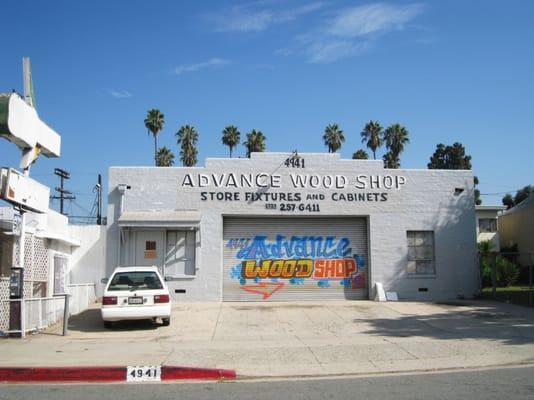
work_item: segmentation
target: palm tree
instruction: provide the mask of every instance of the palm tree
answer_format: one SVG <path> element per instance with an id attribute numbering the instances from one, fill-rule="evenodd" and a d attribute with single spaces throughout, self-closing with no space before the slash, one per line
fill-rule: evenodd
<path id="1" fill-rule="evenodd" d="M 189 147 L 182 149 L 180 152 L 180 158 L 184 166 L 190 167 L 194 166 L 197 162 L 197 158 L 198 152 L 196 148 L 194 147 Z"/>
<path id="2" fill-rule="evenodd" d="M 345 138 L 342 131 L 337 124 L 329 124 L 325 129 L 324 133 L 323 138 L 325 144 L 328 148 L 329 153 L 334 153 L 340 148 L 342 144 L 345 140 Z"/>
<path id="3" fill-rule="evenodd" d="M 404 150 L 405 144 L 409 143 L 409 136 L 408 132 L 406 128 L 397 123 L 390 126 L 384 131 L 384 139 L 386 147 L 390 152 L 398 157 Z"/>
<path id="4" fill-rule="evenodd" d="M 356 159 L 367 160 L 369 157 L 368 153 L 364 150 L 362 149 L 360 149 L 353 153 L 352 159 Z"/>
<path id="5" fill-rule="evenodd" d="M 367 147 L 372 150 L 374 159 L 376 159 L 376 151 L 382 144 L 382 127 L 378 121 L 374 121 L 370 120 L 365 126 L 361 133 L 362 143 L 366 143 Z"/>
<path id="6" fill-rule="evenodd" d="M 390 150 L 389 152 L 385 153 L 383 157 L 385 168 L 394 169 L 396 169 L 400 167 L 400 161 L 397 155 L 393 154 Z"/>
<path id="7" fill-rule="evenodd" d="M 264 135 L 261 131 L 253 129 L 252 131 L 248 133 L 246 137 L 247 139 L 243 144 L 246 148 L 246 154 L 249 159 L 252 152 L 264 152 L 266 148 L 265 141 L 266 139 Z"/>
<path id="8" fill-rule="evenodd" d="M 237 127 L 236 127 L 232 125 L 225 127 L 223 131 L 222 132 L 222 142 L 223 144 L 229 146 L 230 158 L 232 158 L 232 154 L 233 148 L 239 144 L 240 140 L 240 133 Z"/>
<path id="9" fill-rule="evenodd" d="M 155 165 L 157 165 L 157 136 L 162 129 L 165 122 L 164 119 L 164 114 L 158 109 L 152 109 L 147 112 L 147 116 L 144 120 L 145 127 L 147 128 L 149 136 L 152 132 L 154 139 L 154 155 Z"/>
<path id="10" fill-rule="evenodd" d="M 174 157 L 175 157 L 172 151 L 165 146 L 162 146 L 158 151 L 156 155 L 156 166 L 161 167 L 169 167 L 174 165 Z"/>
<path id="11" fill-rule="evenodd" d="M 181 150 L 180 153 L 180 158 L 184 166 L 194 166 L 197 162 L 197 156 L 198 152 L 196 146 L 198 139 L 198 133 L 194 127 L 189 125 L 183 125 L 176 134 L 177 140 L 177 144 L 180 145 Z"/>

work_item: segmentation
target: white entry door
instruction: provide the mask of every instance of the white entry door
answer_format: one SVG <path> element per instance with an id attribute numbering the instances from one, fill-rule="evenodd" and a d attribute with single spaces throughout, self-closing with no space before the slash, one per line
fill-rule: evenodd
<path id="1" fill-rule="evenodd" d="M 141 230 L 136 232 L 135 264 L 141 266 L 146 266 L 157 265 L 162 271 L 163 262 L 165 254 L 165 231 L 151 230 L 143 231 Z"/>

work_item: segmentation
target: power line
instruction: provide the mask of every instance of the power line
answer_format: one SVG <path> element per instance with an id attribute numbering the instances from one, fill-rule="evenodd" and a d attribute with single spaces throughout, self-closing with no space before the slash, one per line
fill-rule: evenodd
<path id="1" fill-rule="evenodd" d="M 479 195 L 499 195 L 510 194 L 511 192 L 512 191 L 508 191 L 506 192 L 502 192 L 486 193 L 482 193 Z"/>
<path id="2" fill-rule="evenodd" d="M 52 199 L 60 199 L 60 213 L 64 215 L 68 215 L 64 210 L 64 200 L 75 200 L 76 198 L 72 193 L 64 188 L 64 182 L 66 179 L 70 179 L 70 174 L 68 171 L 58 168 L 54 168 L 54 174 L 60 177 L 60 187 L 55 187 L 55 191 L 59 193 L 59 195 L 49 197 Z"/>

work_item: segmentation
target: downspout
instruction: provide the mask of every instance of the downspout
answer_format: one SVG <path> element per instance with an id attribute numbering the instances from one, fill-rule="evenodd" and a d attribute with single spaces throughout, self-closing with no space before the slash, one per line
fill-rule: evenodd
<path id="1" fill-rule="evenodd" d="M 118 184 L 117 189 L 119 193 L 120 194 L 118 215 L 116 219 L 117 223 L 118 224 L 118 221 L 123 211 L 123 203 L 125 191 L 130 187 L 125 184 Z M 121 262 L 121 249 L 122 235 L 122 231 L 120 225 L 118 225 L 118 237 L 117 254 L 117 267 L 121 265 L 120 260 Z"/>

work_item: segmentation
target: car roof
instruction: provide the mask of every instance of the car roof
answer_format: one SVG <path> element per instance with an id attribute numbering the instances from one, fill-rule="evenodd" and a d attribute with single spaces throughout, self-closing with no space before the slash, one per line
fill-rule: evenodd
<path id="1" fill-rule="evenodd" d="M 113 272 L 113 273 L 122 272 L 135 272 L 144 271 L 159 272 L 158 267 L 156 266 L 118 266 Z"/>

